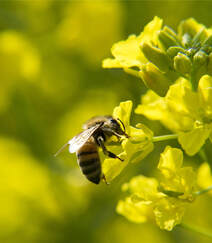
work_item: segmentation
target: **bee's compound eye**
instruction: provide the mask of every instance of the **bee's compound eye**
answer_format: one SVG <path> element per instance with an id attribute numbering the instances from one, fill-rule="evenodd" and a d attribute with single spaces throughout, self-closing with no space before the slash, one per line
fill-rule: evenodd
<path id="1" fill-rule="evenodd" d="M 109 120 L 112 122 L 110 123 L 116 124 L 118 122 L 114 119 Z"/>

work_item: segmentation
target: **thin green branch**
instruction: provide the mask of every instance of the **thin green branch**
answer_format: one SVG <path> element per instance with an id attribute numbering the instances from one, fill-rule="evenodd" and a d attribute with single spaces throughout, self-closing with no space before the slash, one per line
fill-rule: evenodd
<path id="1" fill-rule="evenodd" d="M 212 190 L 212 185 L 202 190 L 195 192 L 194 194 L 198 196 L 208 192 Z"/>
<path id="2" fill-rule="evenodd" d="M 199 151 L 199 155 L 204 162 L 208 162 L 208 159 L 204 149 L 203 148 Z"/>
<path id="3" fill-rule="evenodd" d="M 169 135 L 155 136 L 152 138 L 152 141 L 155 142 L 163 141 L 167 140 L 176 139 L 178 138 L 178 134 L 169 134 Z"/>
<path id="4" fill-rule="evenodd" d="M 190 225 L 183 223 L 182 222 L 179 226 L 183 228 L 199 234 L 212 238 L 212 232 L 209 232 L 204 229 L 197 226 Z"/>

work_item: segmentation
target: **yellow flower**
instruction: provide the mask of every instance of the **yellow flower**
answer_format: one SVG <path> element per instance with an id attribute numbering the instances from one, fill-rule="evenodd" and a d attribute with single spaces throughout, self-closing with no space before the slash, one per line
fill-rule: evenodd
<path id="1" fill-rule="evenodd" d="M 183 159 L 183 153 L 180 149 L 172 148 L 168 146 L 167 146 L 164 151 L 161 155 L 160 160 L 158 166 L 159 171 L 160 170 L 161 174 L 160 187 L 161 185 L 163 191 L 168 193 L 170 192 L 174 193 L 179 196 L 179 198 L 188 200 L 192 200 L 193 198 L 192 194 L 196 185 L 196 176 L 192 168 L 190 167 L 183 167 L 182 169 Z"/>
<path id="2" fill-rule="evenodd" d="M 142 124 L 137 124 L 137 128 L 130 126 L 130 118 L 132 107 L 132 101 L 127 101 L 125 102 L 121 102 L 119 106 L 114 108 L 113 115 L 114 118 L 119 118 L 124 124 L 126 131 L 130 138 L 123 138 L 121 145 L 122 149 L 118 156 L 124 160 L 123 162 L 118 159 L 114 159 L 110 158 L 105 159 L 103 163 L 103 172 L 108 182 L 112 181 L 115 177 L 119 175 L 124 168 L 126 167 L 129 162 L 133 162 L 132 163 L 141 161 L 144 157 L 148 155 L 153 149 L 152 137 L 153 135 L 152 131 Z"/>
<path id="3" fill-rule="evenodd" d="M 176 84 L 170 86 L 169 90 L 165 98 L 161 98 L 152 92 L 148 92 L 142 99 L 142 104 L 138 106 L 135 112 L 146 116 L 150 119 L 157 120 L 161 121 L 166 127 L 175 132 L 179 134 L 178 140 L 181 145 L 188 155 L 193 155 L 198 152 L 205 142 L 207 138 L 211 139 L 212 135 L 212 77 L 208 75 L 204 75 L 199 81 L 199 84 L 197 92 L 192 91 L 191 87 L 188 81 L 182 78 L 180 78 Z"/>
<path id="4" fill-rule="evenodd" d="M 193 199 L 193 195 L 196 181 L 196 176 L 191 167 L 182 167 L 183 159 L 183 154 L 180 149 L 172 148 L 168 146 L 161 155 L 158 167 L 160 171 L 160 180 L 156 180 L 155 178 L 148 178 L 142 175 L 132 178 L 130 182 L 123 184 L 122 189 L 123 191 L 127 191 L 130 195 L 123 200 L 120 200 L 117 206 L 117 212 L 131 221 L 138 223 L 142 223 L 148 220 L 155 218 L 155 221 L 161 229 L 172 230 L 174 226 L 180 223 L 184 214 L 186 208 Z"/>
<path id="5" fill-rule="evenodd" d="M 151 41 L 156 42 L 157 31 L 161 29 L 162 24 L 162 20 L 160 18 L 156 17 L 151 21 L 151 22 L 146 25 L 143 32 L 141 32 L 138 36 L 134 35 L 129 36 L 127 40 L 118 42 L 119 43 L 114 44 L 111 50 L 112 54 L 114 57 L 114 59 L 109 58 L 104 60 L 103 63 L 103 67 L 106 68 L 122 68 L 137 67 L 140 69 L 143 64 L 148 62 L 141 50 L 140 47 L 141 44 L 147 41 Z"/>

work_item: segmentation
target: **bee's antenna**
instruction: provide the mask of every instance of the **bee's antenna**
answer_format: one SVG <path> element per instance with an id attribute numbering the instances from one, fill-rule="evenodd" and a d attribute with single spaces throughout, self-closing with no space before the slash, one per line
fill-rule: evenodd
<path id="1" fill-rule="evenodd" d="M 123 122 L 118 118 L 117 117 L 118 122 L 119 120 L 122 125 L 124 129 L 124 132 L 126 130 Z"/>
<path id="2" fill-rule="evenodd" d="M 68 145 L 68 143 L 64 144 L 54 155 L 54 157 L 55 157 L 65 149 Z"/>

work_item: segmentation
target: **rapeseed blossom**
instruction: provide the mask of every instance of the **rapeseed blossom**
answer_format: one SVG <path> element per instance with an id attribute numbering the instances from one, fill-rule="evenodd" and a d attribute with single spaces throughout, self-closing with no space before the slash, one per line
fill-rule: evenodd
<path id="1" fill-rule="evenodd" d="M 144 115 L 150 119 L 157 120 L 161 121 L 166 127 L 175 132 L 179 134 L 178 140 L 181 145 L 188 155 L 193 155 L 199 151 L 204 144 L 208 137 L 212 142 L 212 77 L 208 75 L 204 75 L 200 80 L 197 92 L 193 91 L 190 84 L 186 79 L 182 78 L 179 79 L 176 84 L 170 86 L 169 90 L 164 98 L 160 97 L 152 92 L 150 90 L 142 99 L 142 104 L 137 107 L 135 111 L 136 113 Z"/>
<path id="2" fill-rule="evenodd" d="M 127 40 L 114 44 L 111 50 L 114 59 L 108 58 L 103 61 L 103 68 L 122 68 L 127 72 L 140 77 L 147 86 L 161 96 L 165 96 L 168 90 L 170 85 L 174 83 L 179 77 L 183 77 L 189 80 L 194 90 L 196 90 L 198 86 L 198 82 L 202 75 L 207 74 L 211 74 L 212 70 L 212 46 L 212 29 L 207 29 L 204 25 L 200 24 L 191 18 L 181 22 L 178 27 L 178 31 L 176 32 L 167 26 L 163 26 L 163 20 L 155 16 L 152 21 L 146 25 L 143 31 L 138 36 L 134 35 L 129 36 Z"/>
<path id="3" fill-rule="evenodd" d="M 123 162 L 118 159 L 108 158 L 104 160 L 103 165 L 103 172 L 105 176 L 107 181 L 109 182 L 115 178 L 116 176 L 120 174 L 122 170 L 126 167 L 129 162 L 135 163 L 140 161 L 150 153 L 153 149 L 152 137 L 153 135 L 152 131 L 143 124 L 139 124 L 135 127 L 130 126 L 130 119 L 132 107 L 132 102 L 130 101 L 120 102 L 120 105 L 114 108 L 113 115 L 114 118 L 118 118 L 122 121 L 124 125 L 129 138 L 123 138 L 121 143 L 122 151 L 117 155 L 124 160 Z"/>
<path id="4" fill-rule="evenodd" d="M 167 146 L 161 155 L 158 167 L 160 174 L 160 179 L 150 178 L 140 175 L 131 179 L 129 183 L 125 183 L 122 187 L 123 191 L 127 191 L 130 195 L 123 200 L 120 200 L 117 206 L 117 212 L 123 215 L 131 221 L 138 223 L 142 223 L 149 220 L 155 220 L 156 224 L 162 229 L 168 230 L 172 230 L 175 225 L 180 224 L 186 208 L 194 199 L 194 193 L 196 186 L 196 174 L 191 167 L 183 167 L 183 154 L 181 150 Z"/>

